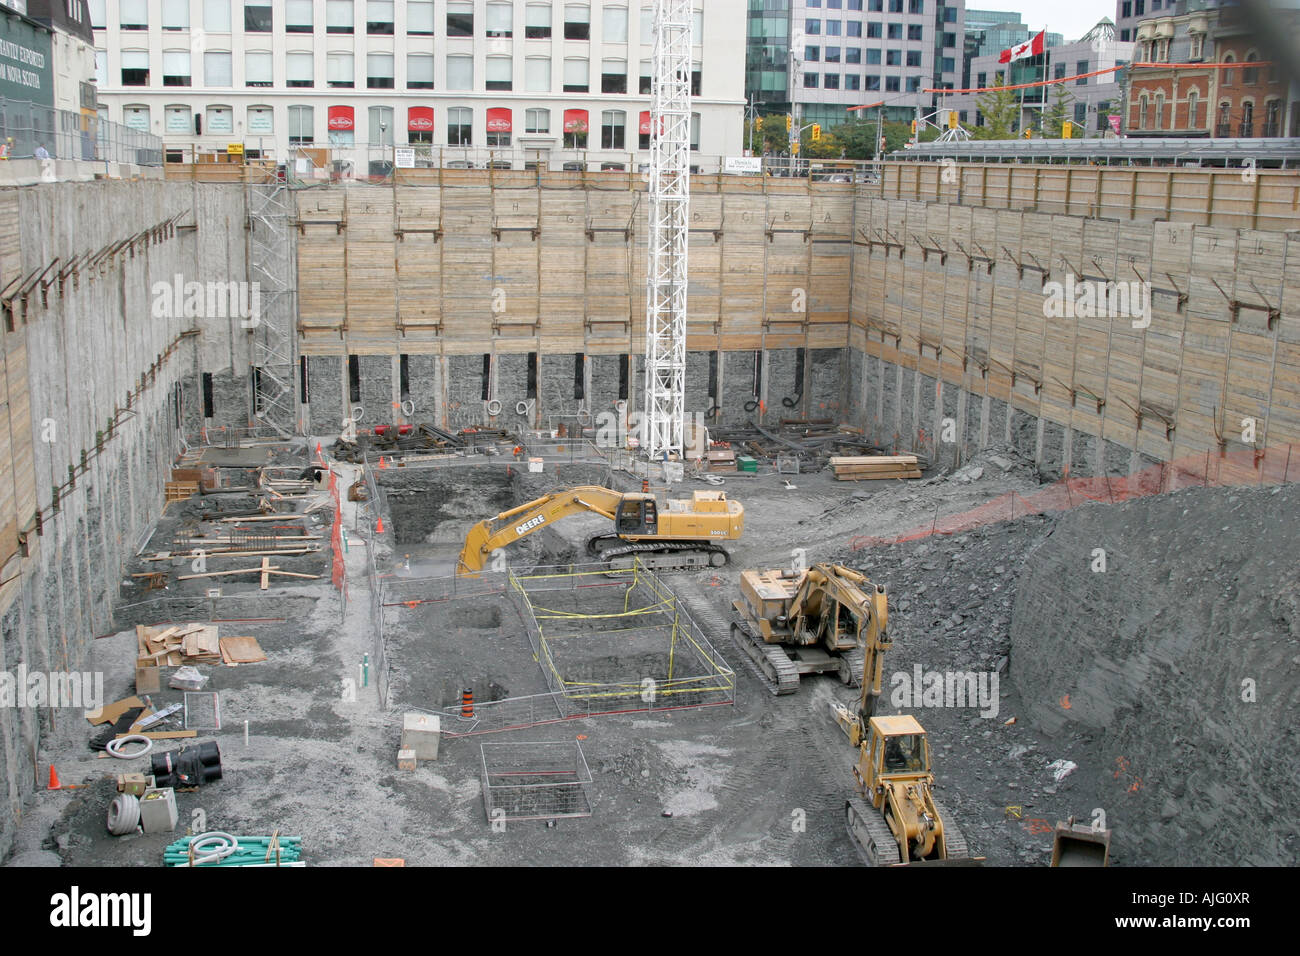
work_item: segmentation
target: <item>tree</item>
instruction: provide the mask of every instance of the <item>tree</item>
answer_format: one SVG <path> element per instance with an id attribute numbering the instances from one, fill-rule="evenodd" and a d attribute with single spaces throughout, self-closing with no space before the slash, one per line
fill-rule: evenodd
<path id="1" fill-rule="evenodd" d="M 975 128 L 973 135 L 978 139 L 1007 139 L 1015 137 L 1012 129 L 1018 114 L 1018 100 L 1016 92 L 1008 89 L 998 89 L 977 97 L 977 105 L 985 121 L 983 126 Z M 1004 74 L 998 73 L 994 77 L 993 87 L 1001 87 L 1004 82 Z"/>
<path id="2" fill-rule="evenodd" d="M 1049 138 L 1062 138 L 1063 125 L 1066 120 L 1072 118 L 1072 112 L 1069 108 L 1075 97 L 1069 92 L 1064 83 L 1053 85 L 1052 99 L 1050 104 L 1043 113 L 1042 120 L 1042 136 Z"/>
<path id="3" fill-rule="evenodd" d="M 786 114 L 775 114 L 760 117 L 761 128 L 755 128 L 753 134 L 754 150 L 757 155 L 766 152 L 781 152 L 789 149 L 789 135 L 786 124 Z M 744 133 L 744 145 L 748 149 L 750 129 L 754 124 L 748 123 Z"/>

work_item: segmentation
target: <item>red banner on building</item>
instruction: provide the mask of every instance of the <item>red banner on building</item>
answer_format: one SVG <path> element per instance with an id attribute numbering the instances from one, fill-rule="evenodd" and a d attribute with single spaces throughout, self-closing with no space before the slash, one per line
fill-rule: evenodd
<path id="1" fill-rule="evenodd" d="M 488 108 L 486 130 L 490 133 L 512 132 L 512 111 L 508 107 Z"/>
<path id="2" fill-rule="evenodd" d="M 353 107 L 347 106 L 329 106 L 328 111 L 328 129 L 332 131 L 351 131 L 355 127 Z"/>
<path id="3" fill-rule="evenodd" d="M 651 116 L 650 111 L 642 111 L 640 115 L 640 120 L 639 131 L 640 135 L 649 135 L 651 132 Z"/>
<path id="4" fill-rule="evenodd" d="M 568 133 L 587 132 L 589 128 L 588 121 L 588 111 L 580 109 L 567 109 L 564 113 L 564 132 Z"/>
<path id="5" fill-rule="evenodd" d="M 433 131 L 434 127 L 434 111 L 433 107 L 414 106 L 408 108 L 408 131 L 422 132 Z"/>

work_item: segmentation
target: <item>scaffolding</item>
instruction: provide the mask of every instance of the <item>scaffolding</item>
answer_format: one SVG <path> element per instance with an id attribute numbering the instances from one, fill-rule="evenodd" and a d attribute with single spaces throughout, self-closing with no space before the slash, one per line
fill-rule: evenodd
<path id="1" fill-rule="evenodd" d="M 241 322 L 251 339 L 250 370 L 253 419 L 286 438 L 300 431 L 294 389 L 297 356 L 295 325 L 296 255 L 292 235 L 294 196 L 285 182 L 247 184 L 248 241 L 248 271 L 258 308 Z"/>

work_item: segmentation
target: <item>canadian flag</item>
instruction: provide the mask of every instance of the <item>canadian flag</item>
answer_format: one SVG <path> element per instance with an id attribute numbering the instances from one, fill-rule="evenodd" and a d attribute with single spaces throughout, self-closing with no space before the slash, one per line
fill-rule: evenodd
<path id="1" fill-rule="evenodd" d="M 1045 48 L 1045 30 L 1028 40 L 1012 48 L 1001 51 L 998 63 L 1007 63 L 1024 58 L 1031 57 L 1043 53 Z"/>

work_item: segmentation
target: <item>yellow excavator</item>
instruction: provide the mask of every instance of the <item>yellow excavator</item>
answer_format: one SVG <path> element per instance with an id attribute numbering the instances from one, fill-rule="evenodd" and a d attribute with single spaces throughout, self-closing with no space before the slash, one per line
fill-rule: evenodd
<path id="1" fill-rule="evenodd" d="M 850 832 L 871 865 L 906 865 L 920 863 L 945 863 L 951 865 L 979 865 L 985 858 L 971 857 L 965 838 L 933 796 L 934 775 L 931 769 L 929 740 L 921 724 L 911 715 L 875 716 L 864 720 L 842 705 L 833 704 L 836 719 L 859 752 L 853 771 L 858 795 L 846 801 L 846 822 Z"/>
<path id="2" fill-rule="evenodd" d="M 868 718 L 872 702 L 880 695 L 883 655 L 891 645 L 887 635 L 887 599 L 885 587 L 874 584 L 860 573 L 838 564 L 817 564 L 805 570 L 745 570 L 741 576 L 741 598 L 733 603 L 741 621 L 732 623 L 732 637 L 757 664 L 769 689 L 777 696 L 796 692 L 802 674 L 835 672 L 845 685 L 865 687 L 864 704 Z"/>
<path id="3" fill-rule="evenodd" d="M 729 555 L 719 542 L 740 539 L 744 529 L 743 505 L 727 498 L 725 492 L 696 490 L 690 500 L 668 500 L 662 510 L 654 494 L 647 492 L 624 493 L 598 486 L 582 486 L 549 494 L 476 524 L 468 533 L 457 566 L 457 575 L 477 575 L 488 562 L 493 552 L 573 514 L 591 512 L 611 520 L 614 530 L 594 536 L 587 542 L 588 554 L 615 569 L 631 568 L 635 558 L 652 569 L 669 570 L 725 565 Z"/>

